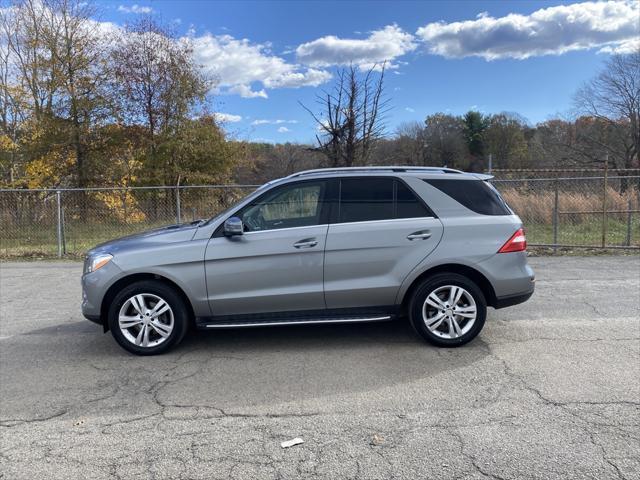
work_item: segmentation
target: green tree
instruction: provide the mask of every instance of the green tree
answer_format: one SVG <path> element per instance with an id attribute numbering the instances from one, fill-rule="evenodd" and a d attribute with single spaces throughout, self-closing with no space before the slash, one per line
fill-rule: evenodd
<path id="1" fill-rule="evenodd" d="M 469 167 L 472 171 L 481 171 L 484 167 L 485 142 L 484 135 L 489 123 L 487 117 L 483 116 L 480 112 L 474 111 L 468 111 L 463 118 L 463 133 L 471 159 Z"/>

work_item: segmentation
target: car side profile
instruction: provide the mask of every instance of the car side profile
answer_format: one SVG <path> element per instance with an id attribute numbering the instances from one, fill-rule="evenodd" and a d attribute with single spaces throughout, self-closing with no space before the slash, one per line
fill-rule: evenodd
<path id="1" fill-rule="evenodd" d="M 358 167 L 303 171 L 264 185 L 231 208 L 209 220 L 170 226 L 101 244 L 87 253 L 82 281 L 83 291 L 82 310 L 85 317 L 102 325 L 124 349 L 139 355 L 160 354 L 179 344 L 192 323 L 200 330 L 304 324 L 374 322 L 407 317 L 419 336 L 440 347 L 458 347 L 477 337 L 485 322 L 488 307 L 501 308 L 524 302 L 533 294 L 535 277 L 527 262 L 525 237 L 521 222 L 489 182 L 490 176 L 433 167 Z"/>

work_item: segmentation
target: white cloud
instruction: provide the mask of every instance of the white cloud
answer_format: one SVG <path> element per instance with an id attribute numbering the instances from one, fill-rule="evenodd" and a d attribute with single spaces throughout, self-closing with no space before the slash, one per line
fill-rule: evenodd
<path id="1" fill-rule="evenodd" d="M 206 72 L 214 77 L 218 82 L 218 86 L 223 93 L 230 93 L 237 94 L 245 98 L 268 98 L 266 89 L 279 88 L 296 88 L 304 86 L 317 86 L 329 80 L 332 76 L 329 72 L 311 68 L 304 68 L 298 65 L 289 63 L 282 58 L 271 54 L 268 44 L 251 43 L 248 39 L 237 39 L 229 35 L 213 35 L 208 33 L 201 36 L 191 35 L 188 39 L 193 47 L 196 62 L 202 65 Z"/>
<path id="2" fill-rule="evenodd" d="M 265 119 L 256 119 L 250 124 L 253 125 L 258 125 L 271 124 L 275 125 L 282 124 L 296 124 L 299 122 L 296 120 L 289 120 L 277 119 L 273 120 Z"/>
<path id="3" fill-rule="evenodd" d="M 414 111 L 416 110 L 410 107 L 405 107 L 405 111 L 412 113 L 416 112 Z"/>
<path id="4" fill-rule="evenodd" d="M 636 0 L 611 0 L 604 2 L 593 1 L 549 7 L 535 11 L 529 15 L 511 14 L 498 18 L 492 17 L 484 12 L 474 20 L 448 23 L 444 22 L 431 23 L 418 29 L 416 34 L 425 44 L 430 53 L 450 58 L 458 58 L 475 56 L 490 60 L 506 58 L 524 59 L 534 56 L 554 54 L 558 55 L 566 52 L 600 47 L 613 51 L 621 46 L 637 40 L 640 36 L 640 28 L 638 22 L 640 15 L 640 3 Z"/>
<path id="5" fill-rule="evenodd" d="M 597 53 L 622 54 L 629 54 L 635 52 L 640 51 L 640 36 L 614 45 L 608 45 L 600 49 Z"/>
<path id="6" fill-rule="evenodd" d="M 117 10 L 120 12 L 131 14 L 129 13 L 140 14 L 149 14 L 153 12 L 152 8 L 148 6 L 142 6 L 135 4 L 131 6 L 119 5 Z"/>
<path id="7" fill-rule="evenodd" d="M 278 133 L 286 133 L 292 131 L 286 127 L 282 126 L 283 127 L 279 127 L 277 130 Z"/>
<path id="8" fill-rule="evenodd" d="M 269 98 L 265 90 L 261 89 L 257 91 L 252 89 L 249 85 L 244 84 L 235 85 L 229 86 L 228 93 L 236 94 L 244 98 Z"/>
<path id="9" fill-rule="evenodd" d="M 299 62 L 315 67 L 325 67 L 335 65 L 346 65 L 352 63 L 359 65 L 361 69 L 369 69 L 377 63 L 388 61 L 387 68 L 394 68 L 393 60 L 416 49 L 416 45 L 412 35 L 394 24 L 372 32 L 366 39 L 345 39 L 330 35 L 299 45 L 296 49 L 296 57 Z"/>
<path id="10" fill-rule="evenodd" d="M 239 122 L 242 120 L 242 116 L 233 114 L 217 112 L 218 113 L 214 113 L 214 115 L 215 119 L 219 122 L 226 123 L 234 123 Z"/>

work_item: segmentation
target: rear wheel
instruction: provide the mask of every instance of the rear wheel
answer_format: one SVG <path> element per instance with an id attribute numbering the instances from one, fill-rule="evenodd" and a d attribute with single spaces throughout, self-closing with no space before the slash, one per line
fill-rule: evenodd
<path id="1" fill-rule="evenodd" d="M 427 341 L 437 346 L 446 347 L 457 347 L 467 343 L 477 336 L 482 329 L 486 318 L 486 301 L 482 292 L 476 284 L 462 275 L 451 273 L 441 273 L 427 279 L 414 291 L 409 306 L 409 316 L 414 329 Z"/>
<path id="2" fill-rule="evenodd" d="M 163 353 L 179 343 L 186 333 L 189 321 L 189 313 L 182 298 L 172 288 L 161 282 L 155 281 L 141 281 L 128 286 L 117 294 L 109 309 L 108 319 L 111 332 L 116 341 L 124 348 L 130 352 L 140 355 L 153 355 Z"/>

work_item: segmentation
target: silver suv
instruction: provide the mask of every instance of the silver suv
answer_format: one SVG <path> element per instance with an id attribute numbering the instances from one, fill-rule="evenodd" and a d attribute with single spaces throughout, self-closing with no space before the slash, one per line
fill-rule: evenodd
<path id="1" fill-rule="evenodd" d="M 127 351 L 143 355 L 163 353 L 181 341 L 191 323 L 200 329 L 214 329 L 302 324 L 347 323 L 383 321 L 406 316 L 419 335 L 436 346 L 455 347 L 469 342 L 483 329 L 488 305 L 498 309 L 526 301 L 534 291 L 534 273 L 527 263 L 525 236 L 519 219 L 487 180 L 492 177 L 443 168 L 417 167 L 361 167 L 305 171 L 265 184 L 232 208 L 209 220 L 167 227 L 101 244 L 88 253 L 84 266 L 82 311 L 85 317 L 104 326 Z"/>

